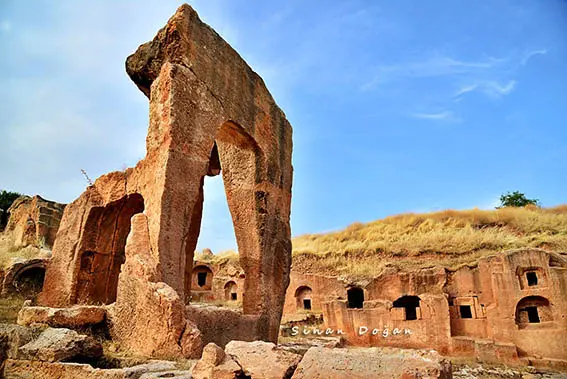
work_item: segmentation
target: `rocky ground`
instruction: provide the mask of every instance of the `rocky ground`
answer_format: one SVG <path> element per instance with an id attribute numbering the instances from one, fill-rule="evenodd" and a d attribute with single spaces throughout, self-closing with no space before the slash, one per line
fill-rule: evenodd
<path id="1" fill-rule="evenodd" d="M 567 379 L 567 373 L 561 373 L 543 372 L 532 367 L 528 367 L 522 370 L 506 368 L 501 368 L 478 365 L 467 365 L 455 364 L 453 367 L 453 378 L 456 379 L 545 379 Z"/>

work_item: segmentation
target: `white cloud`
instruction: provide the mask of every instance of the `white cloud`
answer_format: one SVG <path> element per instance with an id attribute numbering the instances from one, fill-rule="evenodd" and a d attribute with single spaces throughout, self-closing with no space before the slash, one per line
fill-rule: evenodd
<path id="1" fill-rule="evenodd" d="M 454 122 L 458 122 L 462 121 L 460 118 L 456 117 L 452 111 L 441 111 L 443 112 L 431 113 L 416 113 L 412 114 L 412 117 L 420 119 L 438 121 Z"/>
<path id="2" fill-rule="evenodd" d="M 462 87 L 457 91 L 456 92 L 454 96 L 457 97 L 458 97 L 469 92 L 471 92 L 477 89 L 478 88 L 478 84 L 470 84 L 472 85 L 467 85 Z"/>
<path id="3" fill-rule="evenodd" d="M 483 81 L 479 81 L 475 83 L 463 86 L 455 92 L 454 97 L 458 99 L 464 95 L 471 92 L 475 91 L 479 91 L 489 97 L 494 98 L 499 98 L 508 95 L 514 91 L 517 84 L 517 80 L 511 80 L 504 84 L 502 84 L 496 80 L 487 80 Z"/>
<path id="4" fill-rule="evenodd" d="M 373 88 L 380 84 L 402 79 L 415 78 L 437 77 L 459 75 L 470 75 L 475 76 L 496 68 L 506 63 L 507 59 L 491 57 L 475 61 L 466 61 L 457 59 L 450 56 L 435 53 L 424 59 L 405 62 L 393 65 L 386 65 L 375 67 L 375 75 L 368 81 L 360 86 L 360 90 L 368 90 Z"/>
<path id="5" fill-rule="evenodd" d="M 548 50 L 546 49 L 539 49 L 537 50 L 532 50 L 525 53 L 523 59 L 522 57 L 521 65 L 526 65 L 531 58 L 538 55 L 544 55 L 548 53 Z"/>

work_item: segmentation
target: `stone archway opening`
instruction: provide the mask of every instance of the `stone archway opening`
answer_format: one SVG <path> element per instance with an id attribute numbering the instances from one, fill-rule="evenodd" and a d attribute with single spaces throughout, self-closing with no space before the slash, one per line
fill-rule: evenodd
<path id="1" fill-rule="evenodd" d="M 420 298 L 417 296 L 411 296 L 407 295 L 399 298 L 393 302 L 393 308 L 404 308 L 404 320 L 418 320 L 418 310 L 420 306 Z"/>
<path id="2" fill-rule="evenodd" d="M 124 349 L 146 356 L 199 357 L 204 342 L 223 344 L 218 335 L 206 335 L 205 331 L 223 329 L 222 338 L 277 341 L 291 264 L 291 233 L 289 220 L 291 211 L 292 163 L 292 128 L 261 79 L 223 39 L 203 22 L 189 5 L 183 5 L 151 41 L 142 45 L 126 60 L 126 70 L 132 79 L 150 100 L 149 125 L 146 141 L 146 156 L 133 168 L 109 174 L 98 179 L 65 211 L 47 274 L 41 304 L 59 306 L 94 300 L 104 291 L 86 285 L 103 274 L 87 268 L 97 268 L 95 261 L 117 256 L 115 247 L 123 244 L 113 242 L 110 250 L 100 248 L 99 232 L 108 217 L 99 217 L 103 212 L 111 216 L 119 212 L 110 210 L 118 198 L 138 192 L 144 196 L 146 209 L 133 217 L 127 249 L 128 258 L 122 270 L 113 320 L 113 336 Z M 246 274 L 245 283 L 238 282 L 244 310 L 233 314 L 240 321 L 227 325 L 222 318 L 205 321 L 193 314 L 202 307 L 185 306 L 181 300 L 191 285 L 185 273 L 192 272 L 194 253 L 201 223 L 204 176 L 218 172 L 214 165 L 215 143 L 237 242 L 241 265 Z M 114 240 L 111 235 L 103 233 L 106 240 Z M 250 327 L 241 328 L 240 320 Z"/>
<path id="3" fill-rule="evenodd" d="M 225 301 L 235 301 L 239 300 L 238 297 L 238 288 L 237 284 L 233 281 L 230 281 L 225 284 L 224 289 Z"/>
<path id="4" fill-rule="evenodd" d="M 125 261 L 125 250 L 126 242 L 131 226 L 131 217 L 144 211 L 144 198 L 139 194 L 135 193 L 124 197 L 103 207 L 95 207 L 91 209 L 87 217 L 83 244 L 80 248 L 79 272 L 75 292 L 76 303 L 87 304 L 110 304 L 116 300 L 118 280 L 122 265 Z"/>
<path id="5" fill-rule="evenodd" d="M 364 292 L 362 288 L 358 287 L 352 287 L 347 290 L 347 307 L 350 308 L 357 309 L 361 309 L 363 308 L 364 300 Z"/>
<path id="6" fill-rule="evenodd" d="M 26 298 L 34 298 L 39 294 L 42 289 L 45 275 L 45 267 L 41 265 L 24 268 L 13 278 L 12 284 L 17 294 L 18 294 Z"/>
<path id="7" fill-rule="evenodd" d="M 545 324 L 553 321 L 553 315 L 549 300 L 541 296 L 528 296 L 519 301 L 516 307 L 515 321 L 517 326 L 521 329 L 539 324 Z"/>
<path id="8" fill-rule="evenodd" d="M 186 261 L 185 274 L 185 285 L 186 303 L 190 299 L 192 291 L 203 291 L 208 285 L 203 286 L 199 285 L 199 274 L 201 282 L 205 280 L 205 273 L 195 274 L 197 267 L 193 268 L 194 253 L 204 225 L 201 224 L 204 211 L 205 195 L 205 182 L 216 176 L 222 175 L 222 184 L 232 222 L 231 228 L 234 234 L 238 247 L 240 262 L 245 274 L 244 279 L 244 289 L 242 297 L 244 312 L 252 313 L 258 308 L 259 304 L 249 304 L 249 300 L 257 300 L 262 297 L 255 292 L 260 291 L 258 283 L 248 282 L 253 281 L 260 275 L 254 275 L 253 270 L 257 270 L 257 263 L 247 257 L 248 252 L 254 250 L 254 246 L 249 246 L 253 239 L 254 230 L 243 224 L 244 220 L 253 218 L 257 211 L 262 213 L 262 206 L 266 202 L 261 193 L 251 193 L 248 188 L 253 188 L 255 184 L 257 171 L 262 164 L 263 154 L 256 142 L 243 128 L 232 121 L 226 121 L 219 129 L 214 139 L 208 160 L 206 172 L 201 178 L 198 198 L 193 210 L 189 229 L 185 242 Z"/>
<path id="9" fill-rule="evenodd" d="M 199 265 L 193 268 L 192 275 L 192 288 L 196 291 L 212 291 L 213 275 L 213 271 L 208 267 L 204 265 Z"/>
<path id="10" fill-rule="evenodd" d="M 307 286 L 301 286 L 296 289 L 295 293 L 296 303 L 296 308 L 299 310 L 304 310 L 311 311 L 313 306 L 312 301 L 312 289 Z"/>

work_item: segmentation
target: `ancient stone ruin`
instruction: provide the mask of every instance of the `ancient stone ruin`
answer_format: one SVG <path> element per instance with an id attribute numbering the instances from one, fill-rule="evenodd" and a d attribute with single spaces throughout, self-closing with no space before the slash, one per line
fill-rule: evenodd
<path id="1" fill-rule="evenodd" d="M 308 311 L 322 314 L 325 328 L 332 329 L 335 336 L 339 329 L 349 345 L 368 346 L 387 346 L 418 349 L 431 348 L 449 356 L 471 356 L 483 362 L 515 364 L 537 364 L 547 366 L 567 367 L 567 260 L 563 255 L 539 249 L 521 249 L 503 252 L 481 259 L 475 263 L 452 270 L 440 266 L 412 271 L 403 271 L 393 268 L 374 278 L 361 281 L 351 281 L 335 276 L 326 276 L 292 271 L 290 285 L 287 292 L 284 313 L 289 314 Z"/>
<path id="2" fill-rule="evenodd" d="M 8 238 L 13 245 L 17 247 L 34 246 L 41 248 L 51 248 L 54 243 L 65 206 L 66 205 L 43 199 L 43 198 L 37 195 L 33 197 L 22 196 L 15 200 L 8 210 L 9 218 L 6 226 L 3 232 L 4 237 Z"/>
<path id="3" fill-rule="evenodd" d="M 149 356 L 174 357 L 199 356 L 204 343 L 211 342 L 203 329 L 223 328 L 223 339 L 277 341 L 285 293 L 288 286 L 291 256 L 290 225 L 292 128 L 266 88 L 264 82 L 216 32 L 202 22 L 191 6 L 183 5 L 151 41 L 142 45 L 127 59 L 126 69 L 131 79 L 150 100 L 150 116 L 145 158 L 132 168 L 102 176 L 65 210 L 39 301 L 43 306 L 66 307 L 76 304 L 114 304 L 109 313 L 112 335 L 124 349 Z M 213 313 L 199 316 L 190 306 L 186 309 L 186 298 L 193 286 L 193 257 L 201 222 L 204 177 L 220 174 L 223 178 L 245 278 L 242 284 L 243 314 L 230 314 L 234 321 L 227 326 L 222 317 Z"/>
<path id="4" fill-rule="evenodd" d="M 387 266 L 374 276 L 311 270 L 318 259 L 304 265 L 296 257 L 291 271 L 290 211 L 292 174 L 292 129 L 261 79 L 223 39 L 200 20 L 191 6 L 183 5 L 153 39 L 127 58 L 126 70 L 133 81 L 150 100 L 150 116 L 145 158 L 132 168 L 102 176 L 68 207 L 36 197 L 16 200 L 5 232 L 17 246 L 53 247 L 52 258 L 15 259 L 1 272 L 3 298 L 19 292 L 30 278 L 40 278 L 41 296 L 24 297 L 17 308 L 17 324 L 0 324 L 0 378 L 193 378 L 197 379 L 278 378 L 452 378 L 452 365 L 446 356 L 517 366 L 522 364 L 565 370 L 567 366 L 567 263 L 566 255 L 539 249 L 500 250 L 456 267 L 444 267 L 435 260 L 423 268 Z M 197 257 L 194 253 L 201 226 L 205 176 L 222 175 L 240 255 L 220 258 L 207 249 Z M 276 344 L 280 334 L 299 339 Z M 527 377 L 507 372 L 504 377 Z"/>

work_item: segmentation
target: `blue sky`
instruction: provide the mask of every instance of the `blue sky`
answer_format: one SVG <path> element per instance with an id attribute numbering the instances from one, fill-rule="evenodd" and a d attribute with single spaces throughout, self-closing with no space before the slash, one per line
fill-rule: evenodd
<path id="1" fill-rule="evenodd" d="M 403 212 L 495 207 L 502 192 L 519 190 L 549 206 L 567 203 L 567 2 L 558 0 L 499 0 L 480 2 L 458 0 L 344 1 L 286 1 L 200 0 L 190 2 L 204 20 L 219 32 L 261 76 L 294 127 L 294 168 L 292 227 L 293 235 L 336 230 L 356 221 L 364 222 Z M 84 168 L 93 179 L 107 172 L 131 166 L 144 156 L 148 109 L 147 100 L 125 74 L 124 59 L 142 43 L 151 39 L 181 2 L 159 0 L 44 1 L 1 0 L 0 11 L 0 187 L 68 203 L 79 196 L 87 185 L 79 169 Z M 199 248 L 210 247 L 216 252 L 236 247 L 220 178 L 206 180 L 206 203 Z"/>

